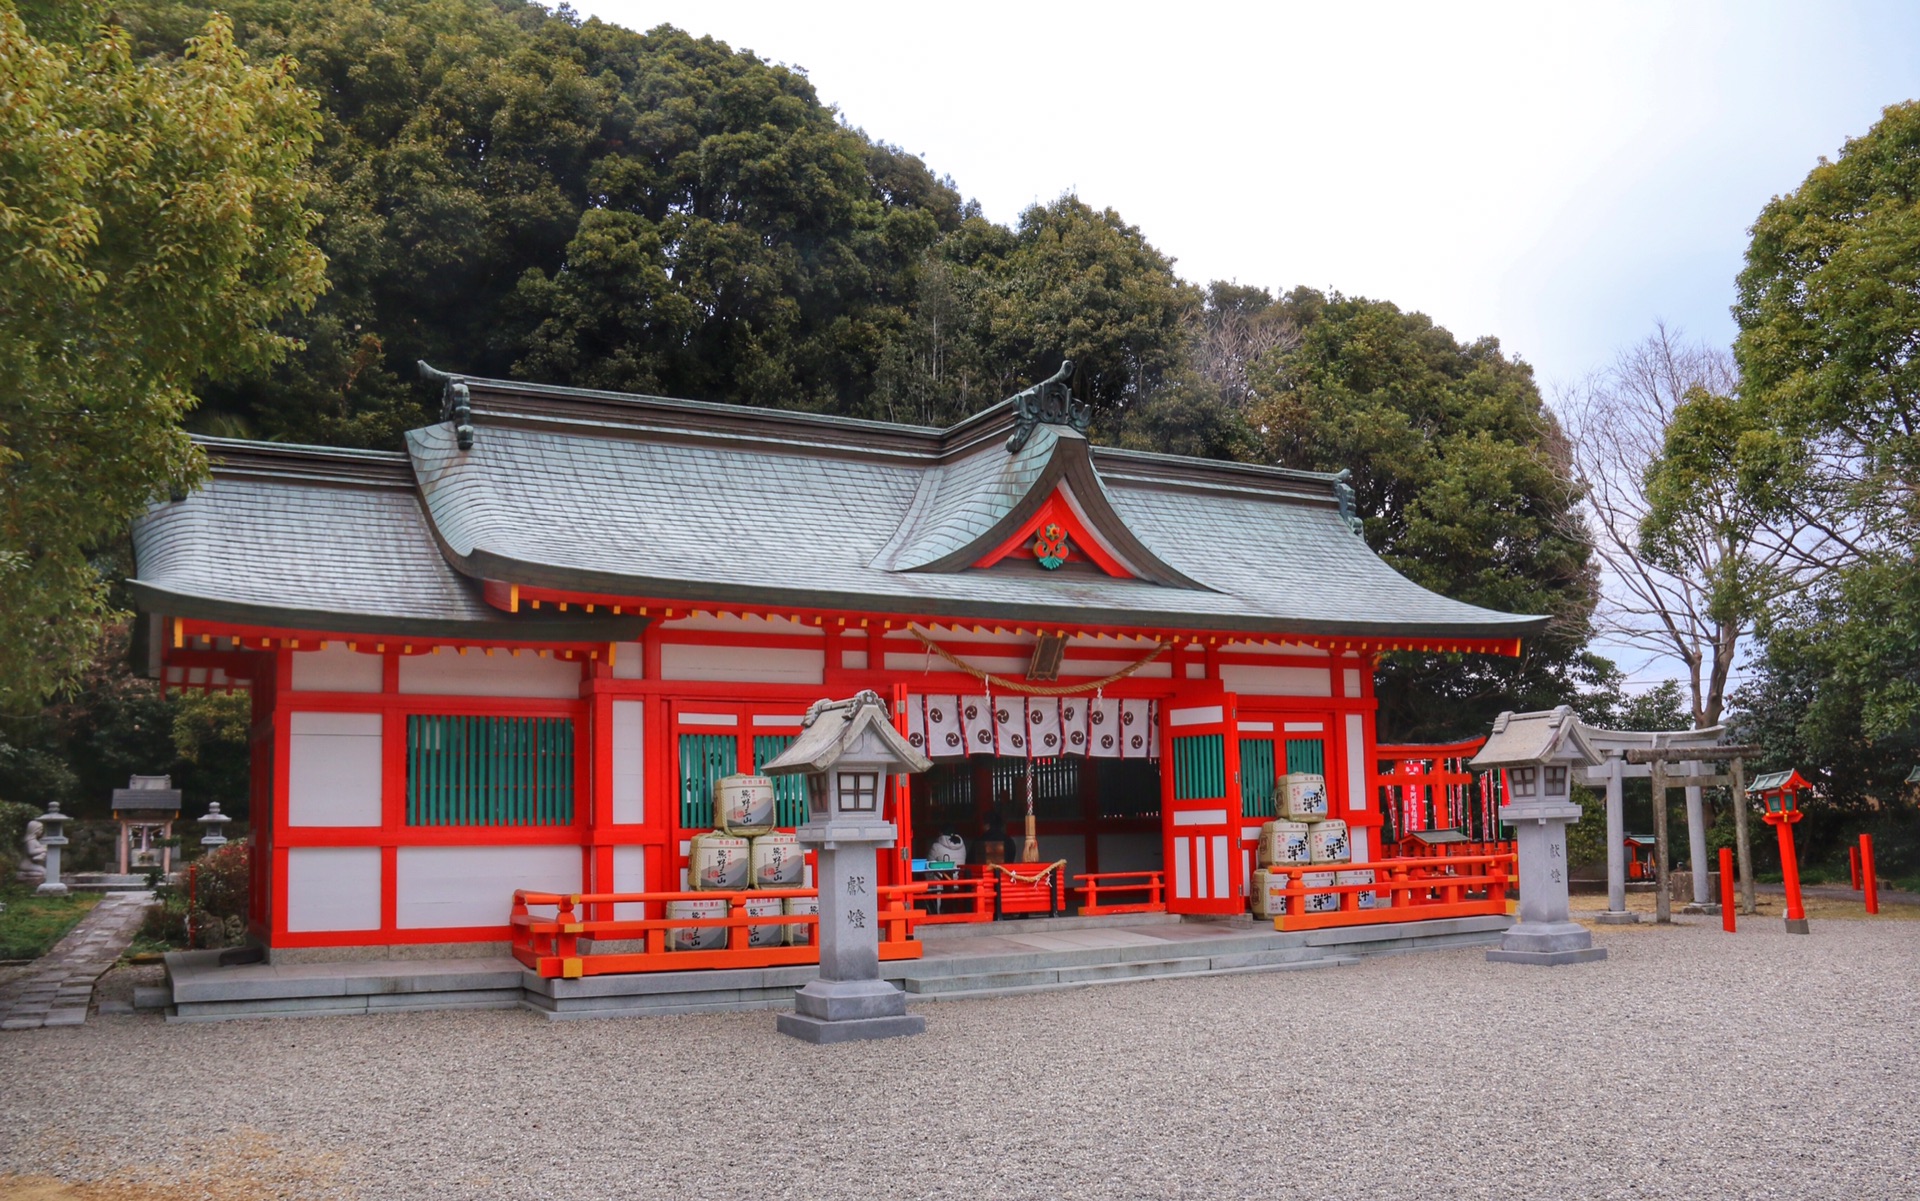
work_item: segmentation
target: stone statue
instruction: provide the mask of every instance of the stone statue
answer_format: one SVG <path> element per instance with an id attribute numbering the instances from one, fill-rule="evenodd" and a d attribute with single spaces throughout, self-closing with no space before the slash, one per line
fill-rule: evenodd
<path id="1" fill-rule="evenodd" d="M 47 848 L 43 840 L 45 827 L 42 821 L 35 817 L 26 824 L 23 845 L 24 853 L 17 866 L 17 878 L 23 882 L 36 882 L 44 879 Z"/>

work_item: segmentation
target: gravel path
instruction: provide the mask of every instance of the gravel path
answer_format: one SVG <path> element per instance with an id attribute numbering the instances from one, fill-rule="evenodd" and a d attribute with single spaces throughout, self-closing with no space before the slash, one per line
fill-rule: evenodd
<path id="1" fill-rule="evenodd" d="M 521 1011 L 166 1025 L 151 1017 L 99 1017 L 85 1028 L 24 1031 L 0 1043 L 14 1064 L 0 1082 L 0 1170 L 82 1179 L 118 1173 L 206 1185 L 206 1195 L 449 1198 L 1045 1197 L 1574 1197 L 1909 1198 L 1920 1196 L 1920 922 L 1821 922 L 1812 937 L 1789 937 L 1767 922 L 1731 937 L 1702 919 L 1678 926 L 1601 928 L 1608 962 L 1552 970 L 1486 963 L 1478 951 L 1413 954 L 1342 969 L 1123 985 L 1010 999 L 926 1005 L 927 1037 L 823 1049 L 779 1038 L 769 1013 L 549 1024 Z"/>

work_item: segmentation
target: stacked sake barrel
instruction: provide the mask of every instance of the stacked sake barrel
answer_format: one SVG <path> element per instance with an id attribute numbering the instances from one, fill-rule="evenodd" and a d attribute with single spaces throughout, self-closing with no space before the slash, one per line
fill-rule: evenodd
<path id="1" fill-rule="evenodd" d="M 1281 868 L 1325 864 L 1329 869 L 1304 873 L 1300 880 L 1306 888 L 1327 888 L 1340 883 L 1372 883 L 1371 871 L 1340 871 L 1335 865 L 1351 862 L 1351 845 L 1346 821 L 1330 818 L 1324 777 L 1316 773 L 1290 773 L 1280 781 L 1279 818 L 1263 824 L 1258 847 L 1258 864 L 1250 890 L 1253 913 L 1265 919 L 1285 914 L 1285 888 L 1290 877 Z M 1302 911 L 1309 913 L 1339 910 L 1338 892 L 1309 892 L 1303 899 Z M 1361 905 L 1371 905 L 1372 893 L 1361 893 Z"/>
<path id="2" fill-rule="evenodd" d="M 775 790 L 770 777 L 733 774 L 714 782 L 714 814 L 719 828 L 691 839 L 687 886 L 689 891 L 737 892 L 755 889 L 788 890 L 805 887 L 804 856 L 794 834 L 775 831 Z M 743 905 L 748 916 L 765 917 L 817 913 L 817 901 L 812 898 L 748 898 Z M 672 931 L 668 945 L 675 950 L 704 950 L 725 948 L 728 931 L 723 926 Z M 807 942 L 806 926 L 768 923 L 749 926 L 749 948 Z M 669 918 L 723 918 L 729 914 L 729 902 L 724 896 L 668 902 Z"/>

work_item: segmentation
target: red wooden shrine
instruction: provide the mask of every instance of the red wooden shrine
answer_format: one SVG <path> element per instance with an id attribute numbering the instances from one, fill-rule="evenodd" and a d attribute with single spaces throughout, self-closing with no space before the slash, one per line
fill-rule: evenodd
<path id="1" fill-rule="evenodd" d="M 1332 816 L 1350 824 L 1355 862 L 1380 859 L 1413 819 L 1382 808 L 1389 788 L 1412 784 L 1374 742 L 1373 666 L 1389 651 L 1513 654 L 1541 620 L 1485 611 L 1429 594 L 1388 569 L 1348 526 L 1342 483 L 1330 476 L 1094 448 L 1070 419 L 1022 394 L 946 431 L 484 380 L 450 380 L 448 421 L 410 433 L 407 453 L 341 451 L 206 439 L 212 480 L 136 525 L 141 657 L 168 688 L 248 688 L 253 700 L 254 935 L 277 950 L 500 941 L 560 963 L 560 941 L 619 929 L 647 941 L 685 886 L 693 839 L 711 828 L 711 781 L 760 766 L 786 747 L 811 702 L 871 688 L 893 699 L 897 722 L 936 762 L 885 802 L 901 838 L 880 880 L 916 923 L 1056 911 L 1222 914 L 1245 911 L 1256 838 L 1289 771 L 1324 775 Z M 1041 864 L 983 865 L 984 836 L 1003 827 L 1016 847 L 1031 802 Z M 944 834 L 966 844 L 964 868 L 913 870 Z M 1420 784 L 1458 792 L 1453 748 L 1438 748 Z M 772 919 L 739 912 L 721 921 L 735 943 Z M 781 826 L 801 820 L 800 795 L 782 792 Z M 576 897 L 568 917 L 540 909 Z"/>

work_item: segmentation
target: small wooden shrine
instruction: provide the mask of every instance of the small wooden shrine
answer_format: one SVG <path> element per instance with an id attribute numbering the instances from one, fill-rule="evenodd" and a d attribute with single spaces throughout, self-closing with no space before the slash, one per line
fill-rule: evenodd
<path id="1" fill-rule="evenodd" d="M 171 872 L 173 823 L 181 816 L 182 792 L 172 787 L 170 775 L 149 776 L 133 775 L 127 787 L 114 789 L 112 795 L 112 813 L 118 827 L 117 845 L 118 869 L 121 874 L 158 870 L 163 874 Z"/>
<path id="2" fill-rule="evenodd" d="M 1358 536 L 1341 476 L 1096 447 L 1064 375 L 941 429 L 429 373 L 443 392 L 443 416 L 392 454 L 204 438 L 212 478 L 186 498 L 156 506 L 135 528 L 141 659 L 170 688 L 249 688 L 253 699 L 254 934 L 277 949 L 507 940 L 513 894 L 626 894 L 684 889 L 695 839 L 715 828 L 714 782 L 761 769 L 790 747 L 812 702 L 876 690 L 933 767 L 879 799 L 900 837 L 877 868 L 883 888 L 911 886 L 931 844 L 965 847 L 964 859 L 923 865 L 947 890 L 900 899 L 930 920 L 1016 909 L 1161 907 L 1188 915 L 1244 912 L 1262 823 L 1276 817 L 1288 775 L 1324 776 L 1327 820 L 1345 823 L 1356 861 L 1381 851 L 1373 666 L 1388 651 L 1514 655 L 1546 619 L 1488 611 L 1432 594 L 1391 570 Z M 805 821 L 805 784 L 790 776 L 775 782 L 777 834 Z M 1010 830 L 1008 863 L 984 864 L 983 843 Z M 593 903 L 605 917 L 638 916 L 643 903 Z"/>

